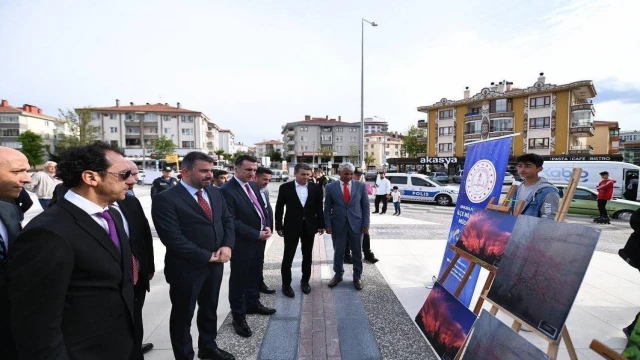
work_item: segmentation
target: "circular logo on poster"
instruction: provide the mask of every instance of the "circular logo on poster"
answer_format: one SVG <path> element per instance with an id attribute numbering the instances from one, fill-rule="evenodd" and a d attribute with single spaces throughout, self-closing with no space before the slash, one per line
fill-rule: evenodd
<path id="1" fill-rule="evenodd" d="M 465 189 L 467 196 L 472 203 L 479 203 L 487 199 L 491 193 L 496 183 L 496 171 L 494 166 L 489 160 L 481 160 L 473 165 L 466 178 Z"/>

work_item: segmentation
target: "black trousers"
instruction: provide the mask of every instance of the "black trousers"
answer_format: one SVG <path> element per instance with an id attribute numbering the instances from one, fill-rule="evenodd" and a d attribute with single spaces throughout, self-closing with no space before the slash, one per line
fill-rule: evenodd
<path id="1" fill-rule="evenodd" d="M 292 281 L 292 274 L 291 269 L 299 241 L 301 243 L 302 259 L 302 276 L 301 283 L 308 283 L 311 275 L 312 257 L 312 251 L 314 243 L 315 232 L 311 233 L 303 223 L 300 233 L 289 234 L 286 228 L 284 230 L 284 252 L 281 266 L 282 286 L 290 286 Z"/>
<path id="2" fill-rule="evenodd" d="M 10 314 L 10 303 L 8 295 L 8 288 L 4 278 L 0 280 L 0 359 L 17 359 L 18 356 L 14 341 L 12 337 Z M 4 268 L 5 264 L 0 262 L 0 267 L 4 267 L 0 271 L 0 277 L 5 277 Z"/>
<path id="3" fill-rule="evenodd" d="M 263 267 L 265 246 L 266 242 L 257 239 L 255 240 L 236 240 L 236 242 L 231 260 L 231 271 L 229 283 L 229 300 L 233 319 L 237 321 L 242 321 L 246 319 L 246 313 L 247 309 L 254 309 L 260 305 L 260 296 L 259 289 L 262 278 L 262 271 Z"/>
<path id="4" fill-rule="evenodd" d="M 170 317 L 170 336 L 175 360 L 193 360 L 194 354 L 190 330 L 196 303 L 198 304 L 197 325 L 199 334 L 198 345 L 199 349 L 216 349 L 217 323 L 217 308 L 224 267 L 223 263 L 210 263 L 203 267 L 196 266 L 184 263 L 172 269 L 166 268 L 170 265 L 166 262 L 165 273 L 170 270 L 171 274 L 169 283 L 170 287 L 169 293 L 172 306 Z"/>
<path id="5" fill-rule="evenodd" d="M 383 205 L 382 208 L 382 213 L 386 213 L 387 207 L 387 196 L 386 194 L 384 195 L 376 195 L 374 205 L 375 203 L 375 211 L 376 213 L 379 212 L 379 205 L 382 200 Z"/>
<path id="6" fill-rule="evenodd" d="M 601 217 L 608 217 L 608 215 L 606 209 L 607 200 L 598 199 L 597 202 L 598 207 L 599 211 Z"/>
<path id="7" fill-rule="evenodd" d="M 146 296 L 146 291 L 143 287 L 134 286 L 134 342 L 132 354 L 130 358 L 132 360 L 143 360 L 144 358 L 141 349 L 144 334 L 142 314 L 142 310 Z"/>
<path id="8" fill-rule="evenodd" d="M 365 233 L 364 235 L 363 233 L 363 238 L 362 249 L 364 254 L 367 254 L 371 252 L 371 248 L 370 237 L 369 233 Z M 346 246 L 345 256 L 351 256 L 351 247 L 349 243 L 347 241 L 347 248 Z"/>

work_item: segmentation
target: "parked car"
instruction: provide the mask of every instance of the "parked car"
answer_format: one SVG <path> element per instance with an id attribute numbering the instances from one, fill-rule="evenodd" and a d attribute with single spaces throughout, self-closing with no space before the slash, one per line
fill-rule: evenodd
<path id="1" fill-rule="evenodd" d="M 586 187 L 582 186 L 578 186 L 575 192 L 569 208 L 568 212 L 572 214 L 580 214 L 585 215 L 598 216 L 599 212 L 597 204 L 597 192 Z M 636 211 L 640 207 L 640 203 L 637 202 L 614 198 L 614 199 L 607 202 L 606 209 L 609 216 L 614 219 L 618 219 L 628 221 L 635 210 Z M 566 191 L 567 185 L 565 184 L 553 184 L 559 189 L 561 198 Z"/>
<path id="2" fill-rule="evenodd" d="M 365 180 L 368 181 L 375 181 L 377 178 L 377 171 L 373 170 L 368 170 L 370 171 L 365 172 Z"/>
<path id="3" fill-rule="evenodd" d="M 439 182 L 444 183 L 448 183 L 449 181 L 449 177 L 447 173 L 443 172 L 429 172 L 425 175 Z"/>
<path id="4" fill-rule="evenodd" d="M 272 181 L 281 182 L 279 181 L 287 182 L 289 179 L 289 175 L 287 170 L 273 170 L 273 174 L 271 180 Z"/>
<path id="5" fill-rule="evenodd" d="M 515 179 L 513 175 L 511 173 L 507 172 L 506 172 L 504 176 L 503 183 L 503 185 L 511 185 L 513 184 Z"/>
<path id="6" fill-rule="evenodd" d="M 503 185 L 513 185 L 514 181 L 516 181 L 516 179 L 514 175 L 508 172 L 506 172 L 503 179 Z M 461 182 L 463 175 L 463 170 L 461 170 L 453 176 L 453 182 L 456 183 L 461 183 Z M 521 179 L 518 175 L 519 180 L 517 181 L 521 181 Z"/>
<path id="7" fill-rule="evenodd" d="M 397 185 L 403 200 L 425 202 L 435 202 L 440 205 L 446 206 L 456 204 L 459 190 L 456 186 L 445 185 L 426 176 L 421 174 L 389 173 L 385 176 L 390 182 L 392 187 Z"/>

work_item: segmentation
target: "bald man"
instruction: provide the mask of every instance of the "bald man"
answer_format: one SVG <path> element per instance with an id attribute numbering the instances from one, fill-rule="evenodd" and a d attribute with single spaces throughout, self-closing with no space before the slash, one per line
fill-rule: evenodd
<path id="1" fill-rule="evenodd" d="M 129 189 L 124 200 L 118 201 L 112 205 L 122 214 L 124 227 L 129 239 L 132 253 L 135 258 L 136 263 L 133 267 L 133 271 L 137 273 L 132 276 L 134 283 L 134 328 L 135 342 L 131 360 L 143 360 L 143 354 L 149 351 L 154 347 L 152 343 L 142 344 L 143 336 L 142 308 L 145 300 L 146 294 L 150 289 L 150 281 L 153 277 L 155 271 L 153 247 L 153 240 L 149 223 L 145 215 L 140 202 L 133 194 L 133 188 L 137 184 L 139 171 L 137 165 L 131 161 L 127 162 L 132 175 L 125 182 Z"/>
<path id="2" fill-rule="evenodd" d="M 0 359 L 16 359 L 18 356 L 11 332 L 10 313 L 10 306 L 8 294 L 8 284 L 6 274 L 6 266 L 11 247 L 21 229 L 18 209 L 14 203 L 0 201 Z M 15 200 L 20 194 L 25 184 L 31 183 L 31 178 L 27 172 L 30 168 L 27 158 L 20 151 L 5 147 L 0 147 L 0 198 Z"/>

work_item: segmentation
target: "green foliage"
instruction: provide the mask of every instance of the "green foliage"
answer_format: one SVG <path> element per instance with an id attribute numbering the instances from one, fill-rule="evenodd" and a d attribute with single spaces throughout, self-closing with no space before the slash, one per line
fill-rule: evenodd
<path id="1" fill-rule="evenodd" d="M 22 146 L 21 152 L 26 156 L 29 162 L 30 166 L 34 167 L 35 166 L 44 163 L 44 159 L 45 153 L 43 145 L 43 139 L 41 135 L 35 133 L 30 130 L 28 130 L 19 135 L 18 140 L 21 142 Z"/>
<path id="2" fill-rule="evenodd" d="M 370 154 L 365 156 L 365 162 L 367 165 L 367 167 L 369 167 L 371 163 L 375 162 L 376 158 L 372 155 L 374 154 Z"/>
<path id="3" fill-rule="evenodd" d="M 167 155 L 175 153 L 176 146 L 173 142 L 173 140 L 165 136 L 162 136 L 155 140 L 152 144 L 150 151 L 155 154 L 156 158 L 163 162 Z"/>
<path id="4" fill-rule="evenodd" d="M 406 153 L 408 157 L 416 157 L 418 153 L 427 153 L 427 145 L 423 143 L 418 143 L 418 138 L 424 137 L 426 136 L 425 131 L 414 126 L 411 126 L 407 134 L 403 138 L 403 146 Z"/>
<path id="5" fill-rule="evenodd" d="M 68 129 L 68 133 L 59 134 L 55 144 L 56 148 L 67 148 L 84 145 L 101 139 L 101 127 L 92 125 L 91 122 L 91 110 L 88 108 L 74 110 L 68 109 L 65 111 L 59 108 L 59 115 L 63 122 L 67 124 Z"/>
<path id="6" fill-rule="evenodd" d="M 281 162 L 283 161 L 282 154 L 278 151 L 272 150 L 265 155 L 271 158 L 269 159 L 273 162 Z"/>

